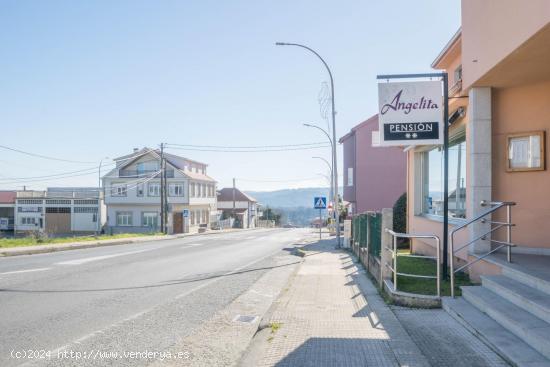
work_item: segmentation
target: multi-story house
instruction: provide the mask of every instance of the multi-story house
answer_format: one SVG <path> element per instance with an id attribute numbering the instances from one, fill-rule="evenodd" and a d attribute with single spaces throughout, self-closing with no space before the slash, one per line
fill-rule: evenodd
<path id="1" fill-rule="evenodd" d="M 24 190 L 15 192 L 15 201 L 13 227 L 15 232 L 41 232 L 52 235 L 86 233 L 97 232 L 101 230 L 105 216 L 104 207 L 101 202 L 98 188 L 88 187 L 81 187 L 77 188 L 49 188 L 45 191 Z"/>
<path id="2" fill-rule="evenodd" d="M 110 233 L 160 231 L 161 183 L 161 160 L 160 151 L 148 148 L 139 149 L 135 149 L 131 154 L 115 158 L 116 166 L 102 178 L 107 210 L 107 228 Z M 168 233 L 196 232 L 201 228 L 207 227 L 211 220 L 211 215 L 216 215 L 216 181 L 207 175 L 207 164 L 164 152 L 166 163 L 166 181 L 168 208 L 167 223 Z"/>
<path id="3" fill-rule="evenodd" d="M 356 214 L 367 211 L 378 211 L 384 208 L 392 207 L 398 198 L 406 191 L 407 156 L 400 147 L 377 147 L 378 129 L 378 113 L 365 121 L 352 128 L 350 132 L 340 138 L 339 142 L 343 145 L 343 174 L 344 178 L 343 191 L 343 200 L 349 202 L 349 214 Z"/>
<path id="4" fill-rule="evenodd" d="M 257 209 L 257 200 L 236 188 L 223 188 L 218 192 L 217 199 L 217 204 L 219 212 L 221 213 L 223 217 L 235 217 L 240 228 L 255 228 L 258 216 Z"/>

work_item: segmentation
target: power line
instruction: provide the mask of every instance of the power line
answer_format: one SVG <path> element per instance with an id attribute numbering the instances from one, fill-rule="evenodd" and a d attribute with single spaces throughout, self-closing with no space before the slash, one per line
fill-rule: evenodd
<path id="1" fill-rule="evenodd" d="M 7 150 L 13 151 L 18 153 L 36 157 L 44 159 L 59 161 L 71 163 L 77 163 L 86 164 L 95 163 L 97 162 L 85 161 L 80 161 L 70 160 L 59 158 L 51 157 L 24 151 L 2 145 L 0 145 L 0 148 Z"/>
<path id="2" fill-rule="evenodd" d="M 305 146 L 322 145 L 326 145 L 326 142 L 321 142 L 308 143 L 294 144 L 273 145 L 251 146 L 229 146 L 207 145 L 201 145 L 183 144 L 167 143 L 164 145 L 184 147 L 199 148 L 208 148 L 231 149 L 253 149 L 272 148 L 295 147 Z"/>
<path id="3" fill-rule="evenodd" d="M 273 152 L 290 151 L 309 150 L 313 149 L 326 148 L 331 146 L 330 145 L 323 145 L 306 147 L 294 148 L 290 147 L 278 149 L 265 149 L 249 150 L 251 149 L 243 150 L 221 149 L 202 149 L 192 148 L 174 147 L 172 146 L 168 149 L 174 149 L 188 151 L 216 152 L 233 153 L 244 153 Z"/>

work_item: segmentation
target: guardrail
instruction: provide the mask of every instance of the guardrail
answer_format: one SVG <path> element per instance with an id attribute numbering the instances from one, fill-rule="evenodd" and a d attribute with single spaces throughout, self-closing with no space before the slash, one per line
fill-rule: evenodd
<path id="1" fill-rule="evenodd" d="M 449 259 L 451 287 L 451 296 L 454 297 L 454 293 L 455 273 L 456 273 L 470 266 L 504 247 L 507 247 L 507 261 L 511 263 L 511 248 L 517 246 L 511 242 L 512 235 L 511 231 L 513 227 L 511 209 L 517 203 L 513 202 L 488 202 L 482 201 L 481 206 L 491 205 L 491 208 L 461 225 L 453 229 L 450 233 L 450 239 L 449 243 L 450 247 Z M 479 240 L 488 240 L 488 241 L 499 245 L 484 254 L 479 256 L 473 255 L 477 258 L 456 269 L 454 269 L 454 257 L 455 253 L 474 243 Z M 478 221 L 482 223 L 489 223 L 490 229 L 486 232 L 463 245 L 455 250 L 454 247 L 454 237 L 455 233 Z M 502 222 L 487 220 L 485 217 L 506 206 L 507 218 L 506 222 Z M 486 237 L 501 228 L 506 228 L 507 241 L 502 241 L 490 239 Z M 496 225 L 495 228 L 491 226 Z"/>
<path id="2" fill-rule="evenodd" d="M 397 276 L 411 277 L 429 279 L 436 279 L 437 296 L 441 297 L 441 261 L 440 238 L 435 235 L 397 233 L 385 227 L 385 232 L 392 235 L 392 248 L 386 247 L 384 248 L 392 253 L 392 260 L 393 266 L 387 263 L 383 264 L 393 272 L 393 283 L 394 291 L 397 291 Z M 407 238 L 412 239 L 416 238 L 433 239 L 436 241 L 436 257 L 432 256 L 407 254 L 399 255 L 403 257 L 427 258 L 436 260 L 437 268 L 435 276 L 404 273 L 397 272 L 397 238 Z"/>

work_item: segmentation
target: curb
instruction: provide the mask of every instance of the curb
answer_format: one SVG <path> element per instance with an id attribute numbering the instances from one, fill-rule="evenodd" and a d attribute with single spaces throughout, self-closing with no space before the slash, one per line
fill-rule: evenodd
<path id="1" fill-rule="evenodd" d="M 147 236 L 137 237 L 133 237 L 117 240 L 100 240 L 96 242 L 92 241 L 86 242 L 80 242 L 68 243 L 60 245 L 43 245 L 43 247 L 37 247 L 29 249 L 25 249 L 25 247 L 18 247 L 0 250 L 0 257 L 10 257 L 14 256 L 38 254 L 72 250 L 91 248 L 112 246 L 146 242 L 155 241 L 171 240 L 181 238 L 217 234 L 256 230 L 260 228 L 245 229 L 241 229 L 224 231 L 171 235 L 145 237 Z"/>

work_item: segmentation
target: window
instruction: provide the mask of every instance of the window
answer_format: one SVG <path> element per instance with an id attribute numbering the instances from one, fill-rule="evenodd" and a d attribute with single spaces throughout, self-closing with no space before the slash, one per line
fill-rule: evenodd
<path id="1" fill-rule="evenodd" d="M 206 197 L 206 185 L 204 184 L 202 184 L 202 197 Z"/>
<path id="2" fill-rule="evenodd" d="M 443 152 L 441 147 L 437 147 L 428 151 L 420 153 L 422 156 L 422 213 L 432 215 L 443 216 L 443 169 L 444 165 Z M 451 140 L 449 147 L 449 170 L 448 185 L 449 191 L 448 198 L 449 216 L 456 218 L 465 218 L 466 210 L 466 146 L 464 134 L 460 138 Z"/>
<path id="3" fill-rule="evenodd" d="M 461 81 L 462 81 L 462 65 L 459 65 L 454 71 L 454 81 L 455 83 Z"/>
<path id="4" fill-rule="evenodd" d="M 46 204 L 71 204 L 71 200 L 66 200 L 50 199 L 51 200 L 46 200 Z"/>
<path id="5" fill-rule="evenodd" d="M 158 183 L 149 183 L 148 186 L 148 196 L 160 196 L 160 184 Z"/>
<path id="6" fill-rule="evenodd" d="M 170 184 L 169 187 L 169 195 L 172 196 L 177 196 L 181 197 L 184 196 L 184 187 L 182 183 L 179 183 L 175 184 Z"/>
<path id="7" fill-rule="evenodd" d="M 42 204 L 43 202 L 42 200 L 32 199 L 20 199 L 16 202 L 18 202 L 18 204 Z"/>
<path id="8" fill-rule="evenodd" d="M 145 184 L 141 183 L 136 186 L 136 195 L 139 197 L 143 197 L 144 195 L 144 185 Z"/>
<path id="9" fill-rule="evenodd" d="M 121 183 L 117 184 L 112 184 L 111 187 L 111 196 L 126 196 L 127 194 L 127 188 L 125 184 L 119 184 Z"/>
<path id="10" fill-rule="evenodd" d="M 195 183 L 191 183 L 190 186 L 190 191 L 191 191 L 190 195 L 191 197 L 195 197 Z"/>
<path id="11" fill-rule="evenodd" d="M 74 213 L 96 213 L 98 212 L 98 208 L 96 207 L 74 207 Z"/>
<path id="12" fill-rule="evenodd" d="M 46 207 L 45 213 L 71 213 L 71 208 L 69 207 Z"/>
<path id="13" fill-rule="evenodd" d="M 36 225 L 36 218 L 34 217 L 21 217 L 21 224 L 24 225 Z"/>
<path id="14" fill-rule="evenodd" d="M 347 172 L 347 185 L 348 187 L 352 187 L 353 185 L 353 167 L 348 167 Z"/>
<path id="15" fill-rule="evenodd" d="M 195 212 L 191 210 L 190 213 L 190 224 L 193 225 L 195 224 Z"/>
<path id="16" fill-rule="evenodd" d="M 77 205 L 96 205 L 98 204 L 98 200 L 82 199 L 78 199 L 80 200 L 74 200 L 74 204 Z"/>
<path id="17" fill-rule="evenodd" d="M 158 213 L 154 212 L 143 212 L 142 215 L 142 226 L 152 228 L 158 228 Z"/>
<path id="18" fill-rule="evenodd" d="M 119 226 L 132 226 L 133 222 L 132 213 L 130 212 L 116 212 L 116 225 Z"/>

